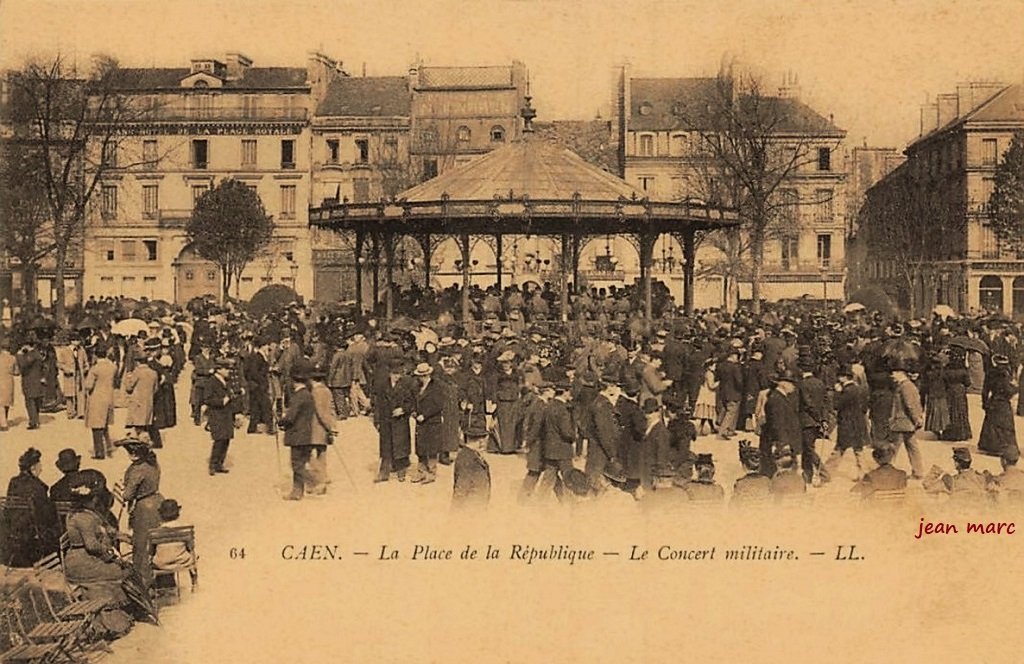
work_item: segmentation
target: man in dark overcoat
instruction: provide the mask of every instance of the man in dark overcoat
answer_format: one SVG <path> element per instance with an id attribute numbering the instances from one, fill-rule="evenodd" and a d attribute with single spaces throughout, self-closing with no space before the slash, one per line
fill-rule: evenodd
<path id="1" fill-rule="evenodd" d="M 801 442 L 801 426 L 796 403 L 795 386 L 792 376 L 784 372 L 775 377 L 775 387 L 769 391 L 765 405 L 765 423 L 762 429 L 760 445 L 761 453 L 762 471 L 768 478 L 775 474 L 775 461 L 777 449 L 783 445 L 798 448 Z"/>
<path id="2" fill-rule="evenodd" d="M 416 382 L 405 374 L 405 365 L 400 356 L 393 356 L 384 360 L 387 364 L 387 368 L 377 379 L 373 393 L 373 404 L 375 411 L 375 422 L 379 437 L 380 466 L 375 482 L 383 482 L 389 480 L 391 472 L 395 472 L 399 481 L 404 481 L 411 451 L 411 433 L 410 420 L 416 404 Z"/>
<path id="3" fill-rule="evenodd" d="M 600 393 L 593 399 L 588 410 L 589 424 L 587 429 L 591 437 L 588 442 L 585 472 L 592 491 L 599 492 L 608 486 L 603 474 L 610 462 L 617 460 L 620 434 L 616 419 L 614 403 L 619 394 L 616 376 L 604 376 L 605 384 Z"/>
<path id="4" fill-rule="evenodd" d="M 285 496 L 285 500 L 302 500 L 306 486 L 316 486 L 318 482 L 307 466 L 310 461 L 313 450 L 312 431 L 313 421 L 316 416 L 315 404 L 309 388 L 309 382 L 313 368 L 311 361 L 301 356 L 292 363 L 289 373 L 291 384 L 291 396 L 286 411 L 277 424 L 284 432 L 283 445 L 289 449 L 293 480 L 291 493 Z"/>
<path id="5" fill-rule="evenodd" d="M 36 343 L 30 338 L 17 353 L 16 360 L 18 370 L 21 376 L 21 387 L 25 403 L 28 419 L 28 429 L 39 429 L 39 414 L 45 390 L 43 356 L 37 348 Z"/>
<path id="6" fill-rule="evenodd" d="M 418 460 L 418 472 L 411 481 L 426 484 L 436 481 L 436 470 L 444 433 L 442 416 L 447 394 L 443 386 L 433 378 L 434 369 L 428 363 L 419 363 L 414 371 L 414 376 L 418 379 L 420 384 L 416 397 L 415 418 L 416 422 L 415 441 L 415 450 Z"/>
<path id="7" fill-rule="evenodd" d="M 202 389 L 203 403 L 207 409 L 207 426 L 213 441 L 209 463 L 209 474 L 227 473 L 224 463 L 234 431 L 234 415 L 229 384 L 230 376 L 234 363 L 228 358 L 219 358 L 215 361 L 213 374 L 205 383 Z"/>
<path id="8" fill-rule="evenodd" d="M 275 425 L 270 397 L 270 340 L 264 336 L 256 339 L 254 351 L 245 358 L 243 370 L 247 392 L 249 399 L 249 421 L 247 433 L 256 433 L 258 425 L 263 424 L 267 433 L 273 433 Z"/>
<path id="9" fill-rule="evenodd" d="M 572 461 L 575 448 L 576 430 L 568 407 L 572 397 L 570 382 L 565 381 L 554 386 L 554 395 L 548 402 L 543 414 L 543 423 L 541 429 L 541 455 L 543 469 L 540 482 L 540 495 L 545 498 L 550 490 L 560 494 L 562 476 L 573 468 Z"/>

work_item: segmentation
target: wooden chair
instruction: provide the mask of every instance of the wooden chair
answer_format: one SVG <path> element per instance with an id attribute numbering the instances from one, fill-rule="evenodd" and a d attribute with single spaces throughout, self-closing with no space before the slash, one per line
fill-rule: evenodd
<path id="1" fill-rule="evenodd" d="M 67 578 L 64 565 L 66 552 L 71 547 L 66 533 L 61 536 L 59 552 L 44 557 L 33 566 L 37 578 L 44 589 L 47 585 L 45 581 L 54 579 L 53 573 L 57 572 L 61 581 L 57 589 L 61 596 L 60 607 L 54 605 L 48 592 L 44 592 L 47 608 L 54 621 L 64 621 L 74 619 L 94 620 L 110 603 L 105 599 L 88 600 L 82 599 L 82 590 Z"/>
<path id="2" fill-rule="evenodd" d="M 18 649 L 10 653 L 4 653 L 0 661 L 49 663 L 62 661 L 71 662 L 85 661 L 87 656 L 85 649 L 88 624 L 86 620 L 49 621 L 40 609 L 41 602 L 36 598 L 37 593 L 45 596 L 45 590 L 25 578 L 12 591 L 4 607 L 5 623 L 19 639 Z"/>
<path id="3" fill-rule="evenodd" d="M 52 660 L 58 652 L 57 646 L 53 644 L 34 644 L 29 642 L 21 635 L 17 615 L 21 608 L 16 599 L 25 585 L 29 583 L 27 577 L 22 577 L 19 581 L 0 592 L 0 662 L 13 662 L 29 664 L 43 664 Z"/>
<path id="4" fill-rule="evenodd" d="M 53 501 L 60 521 L 62 533 L 66 528 L 66 522 L 69 515 L 74 509 L 74 504 L 69 501 Z"/>
<path id="5" fill-rule="evenodd" d="M 175 595 L 180 599 L 180 584 L 178 578 L 179 572 L 188 570 L 191 580 L 191 589 L 194 593 L 198 583 L 197 555 L 195 548 L 195 539 L 194 526 L 189 526 L 162 527 L 150 530 L 150 562 L 154 579 L 165 576 L 171 576 L 174 581 Z M 172 567 L 158 568 L 153 559 L 160 545 L 175 543 L 183 544 L 190 555 L 190 560 Z"/>
<path id="6" fill-rule="evenodd" d="M 111 489 L 111 492 L 115 499 L 115 502 L 119 504 L 117 515 L 117 523 L 121 524 L 122 516 L 126 507 L 124 496 L 124 485 L 120 482 L 116 482 Z"/>

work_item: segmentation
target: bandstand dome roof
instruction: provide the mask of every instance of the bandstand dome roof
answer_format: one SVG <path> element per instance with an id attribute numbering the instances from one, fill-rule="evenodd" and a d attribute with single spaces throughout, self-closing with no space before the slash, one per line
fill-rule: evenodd
<path id="1" fill-rule="evenodd" d="M 441 200 L 443 195 L 455 201 L 488 201 L 497 197 L 503 199 L 558 200 L 571 201 L 577 194 L 582 200 L 598 201 L 635 200 L 645 198 L 645 193 L 616 176 L 587 162 L 580 156 L 550 140 L 528 134 L 526 138 L 505 145 L 400 193 L 397 198 L 415 203 Z"/>

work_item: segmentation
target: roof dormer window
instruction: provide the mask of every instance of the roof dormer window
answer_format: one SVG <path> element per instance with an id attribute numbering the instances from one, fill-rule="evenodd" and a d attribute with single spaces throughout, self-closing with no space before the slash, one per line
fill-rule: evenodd
<path id="1" fill-rule="evenodd" d="M 645 101 L 640 104 L 638 111 L 641 116 L 648 116 L 652 113 L 653 109 L 653 105 L 649 102 Z"/>
<path id="2" fill-rule="evenodd" d="M 195 89 L 204 89 L 209 88 L 209 83 L 205 80 L 199 79 L 194 82 L 193 87 Z"/>

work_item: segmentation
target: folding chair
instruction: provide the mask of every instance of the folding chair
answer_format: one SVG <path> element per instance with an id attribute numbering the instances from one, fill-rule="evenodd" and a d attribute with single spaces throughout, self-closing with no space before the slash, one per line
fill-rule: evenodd
<path id="1" fill-rule="evenodd" d="M 0 661 L 51 663 L 60 661 L 73 662 L 86 661 L 84 644 L 88 624 L 84 620 L 58 621 L 47 621 L 39 609 L 39 603 L 35 597 L 35 591 L 45 594 L 44 588 L 37 588 L 26 578 L 16 586 L 4 608 L 5 620 L 19 638 L 21 649 L 9 654 L 4 653 Z M 74 656 L 73 651 L 80 653 L 81 657 Z"/>
<path id="2" fill-rule="evenodd" d="M 28 579 L 23 577 L 16 583 L 0 593 L 0 662 L 13 662 L 29 664 L 44 664 L 53 659 L 58 652 L 57 646 L 53 644 L 32 644 L 20 635 L 15 612 L 20 610 L 14 599 L 24 585 L 28 583 Z"/>
<path id="3" fill-rule="evenodd" d="M 108 606 L 109 601 L 105 599 L 86 600 L 81 598 L 81 589 L 67 578 L 64 566 L 64 556 L 69 547 L 68 535 L 63 534 L 60 539 L 60 551 L 44 557 L 33 566 L 36 576 L 44 590 L 44 596 L 49 613 L 54 621 L 64 621 L 78 619 L 93 621 Z M 50 598 L 50 594 L 46 589 L 48 585 L 53 585 L 54 572 L 59 573 L 59 587 L 55 590 L 60 593 L 63 601 L 59 607 L 55 606 Z"/>
<path id="4" fill-rule="evenodd" d="M 120 482 L 116 482 L 111 489 L 111 492 L 119 506 L 117 514 L 117 519 L 118 527 L 120 527 L 121 519 L 125 509 L 124 488 L 123 484 Z"/>
<path id="5" fill-rule="evenodd" d="M 194 526 L 189 526 L 162 527 L 150 530 L 150 562 L 154 579 L 164 576 L 173 576 L 176 596 L 180 599 L 180 584 L 178 578 L 179 572 L 187 570 L 190 575 L 192 593 L 196 589 L 198 582 L 197 555 L 195 549 L 195 539 Z M 160 544 L 182 543 L 190 555 L 189 561 L 170 567 L 161 568 L 157 567 L 153 559 Z"/>
<path id="6" fill-rule="evenodd" d="M 61 526 L 61 530 L 63 533 L 66 529 L 66 522 L 69 515 L 74 509 L 74 504 L 69 501 L 54 501 L 54 502 Z"/>
<path id="7" fill-rule="evenodd" d="M 873 492 L 868 496 L 868 500 L 875 503 L 900 503 L 904 501 L 906 497 L 906 492 L 902 489 L 894 489 L 892 490 L 881 490 Z"/>

